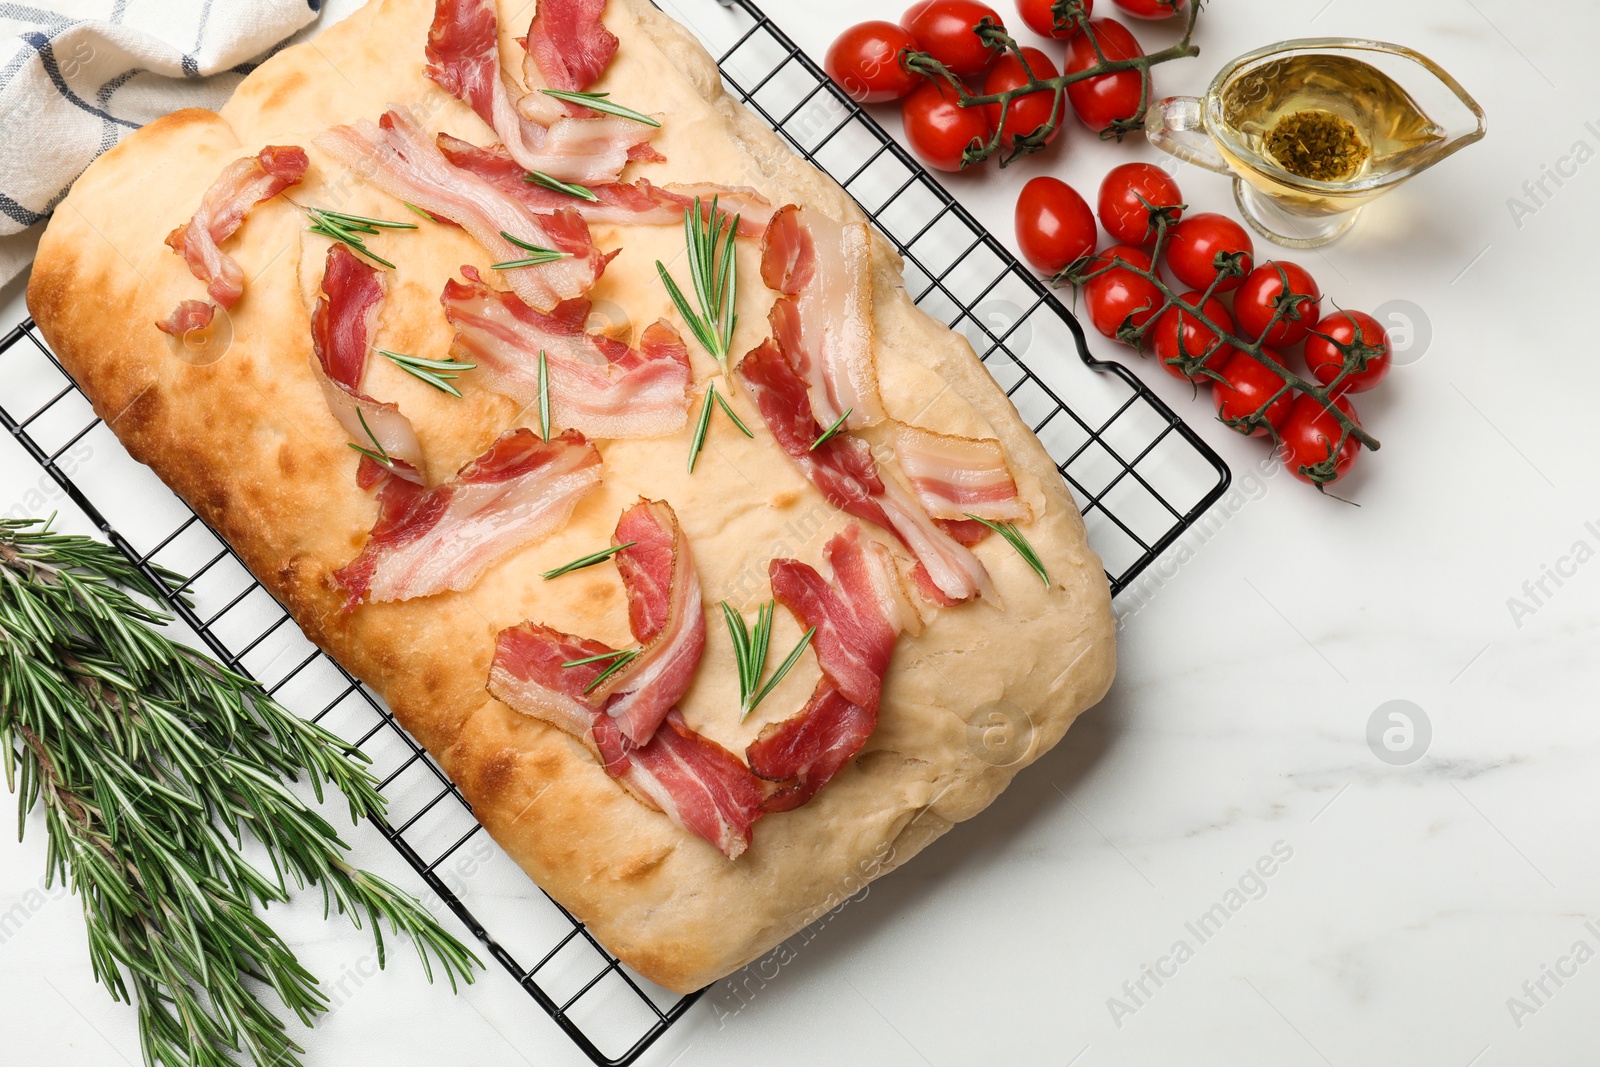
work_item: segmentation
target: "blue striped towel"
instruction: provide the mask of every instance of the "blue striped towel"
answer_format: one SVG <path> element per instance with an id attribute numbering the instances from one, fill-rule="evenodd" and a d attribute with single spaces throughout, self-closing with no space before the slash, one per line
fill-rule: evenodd
<path id="1" fill-rule="evenodd" d="M 33 3 L 0 2 L 0 236 L 0 284 L 15 276 L 31 258 L 37 233 L 24 233 L 44 220 L 91 161 L 134 129 L 165 114 L 188 106 L 219 108 L 243 77 L 262 59 L 286 45 L 317 18 L 324 0 L 37 0 Z"/>

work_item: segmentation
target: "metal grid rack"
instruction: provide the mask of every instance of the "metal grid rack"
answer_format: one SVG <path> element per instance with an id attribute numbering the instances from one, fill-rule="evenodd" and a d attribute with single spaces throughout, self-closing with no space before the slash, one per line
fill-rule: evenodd
<path id="1" fill-rule="evenodd" d="M 167 605 L 217 659 L 258 678 L 284 704 L 355 742 L 372 757 L 391 811 L 376 827 L 427 885 L 425 904 L 454 914 L 595 1064 L 631 1064 L 697 1000 L 658 988 L 617 961 L 573 917 L 548 897 L 530 892 L 525 877 L 481 831 L 464 799 L 429 756 L 399 727 L 380 698 L 317 650 L 223 543 L 174 495 L 128 457 L 28 321 L 0 339 L 7 389 L 0 401 L 0 421 L 44 473 L 21 510 L 41 514 L 66 497 L 124 554 L 144 568 L 162 565 L 192 577 Z M 1178 417 L 1120 364 L 1091 358 L 1081 328 L 1065 307 L 872 120 L 829 83 L 822 71 L 748 0 L 661 0 L 718 54 L 727 85 L 807 158 L 840 180 L 906 258 L 906 286 L 921 306 L 965 335 L 1049 450 L 1076 495 L 1115 592 L 1123 589 L 1219 497 L 1230 482 L 1227 467 Z"/>

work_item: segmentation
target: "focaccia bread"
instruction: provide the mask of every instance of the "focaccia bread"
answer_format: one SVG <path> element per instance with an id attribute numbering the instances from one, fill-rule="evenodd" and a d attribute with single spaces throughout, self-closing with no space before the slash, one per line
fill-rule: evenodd
<path id="1" fill-rule="evenodd" d="M 642 498 L 671 504 L 698 568 L 708 631 L 702 661 L 678 707 L 686 725 L 735 754 L 805 704 L 822 672 L 809 651 L 745 722 L 740 722 L 738 669 L 718 600 L 747 611 L 769 598 L 769 561 L 791 557 L 826 572 L 824 545 L 851 526 L 911 567 L 905 547 L 829 503 L 774 441 L 747 395 L 724 389 L 755 437 L 746 438 L 718 413 L 694 473 L 685 468 L 696 420 L 663 437 L 597 441 L 604 475 L 559 528 L 496 562 L 466 590 L 353 608 L 334 574 L 364 550 L 379 508 L 357 483 L 357 456 L 313 372 L 311 323 L 330 241 L 306 230 L 305 204 L 381 219 L 410 218 L 403 205 L 314 144 L 329 127 L 374 119 L 398 101 L 428 128 L 483 145 L 494 139 L 480 118 L 426 77 L 423 58 L 434 0 L 374 0 L 342 24 L 269 60 L 247 78 L 222 112 L 180 111 L 135 133 L 93 165 L 57 210 L 41 244 L 27 298 L 40 329 L 117 437 L 220 533 L 316 643 L 376 690 L 458 784 L 494 840 L 626 963 L 667 988 L 692 991 L 747 963 L 990 803 L 1018 770 L 1046 752 L 1111 683 L 1115 649 L 1107 583 L 1074 504 L 1047 454 L 963 339 L 910 303 L 895 252 L 875 234 L 870 247 L 872 348 L 886 414 L 942 433 L 999 441 L 1032 520 L 1021 527 L 1049 573 L 1048 587 L 1001 536 L 973 547 L 997 593 L 945 608 L 918 597 L 919 626 L 899 638 L 884 679 L 877 727 L 859 753 L 804 806 L 761 817 L 748 850 L 734 860 L 622 789 L 580 740 L 491 697 L 486 685 L 500 632 L 530 620 L 622 647 L 631 642 L 625 587 L 611 562 L 545 582 L 540 574 L 608 544 L 620 515 Z M 595 88 L 663 119 L 652 145 L 666 160 L 629 163 L 627 178 L 751 187 L 774 205 L 795 204 L 848 224 L 864 218 L 848 195 L 724 93 L 716 66 L 691 34 L 643 0 L 611 0 L 603 19 L 622 45 Z M 221 171 L 271 145 L 304 145 L 311 164 L 299 186 L 256 205 L 223 250 L 243 268 L 244 293 L 214 326 L 232 340 L 200 359 L 152 325 L 204 288 L 164 240 L 188 221 Z M 442 359 L 454 339 L 438 294 L 468 264 L 490 278 L 495 258 L 462 229 L 426 223 L 415 231 L 368 238 L 391 261 L 374 347 Z M 538 426 L 537 414 L 462 375 L 457 399 L 375 358 L 362 388 L 410 417 L 432 482 L 442 481 L 515 426 Z M 655 271 L 683 257 L 683 226 L 592 225 L 599 248 L 620 251 L 589 295 L 609 334 L 633 344 L 647 325 L 663 318 L 687 340 L 695 397 L 722 369 L 693 339 Z M 760 240 L 739 240 L 739 317 L 730 362 L 763 344 L 775 294 L 763 285 Z M 801 638 L 801 626 L 781 607 L 774 616 L 771 665 Z M 521 5 L 500 3 L 501 55 L 519 48 Z M 893 454 L 883 426 L 861 431 L 881 457 Z"/>

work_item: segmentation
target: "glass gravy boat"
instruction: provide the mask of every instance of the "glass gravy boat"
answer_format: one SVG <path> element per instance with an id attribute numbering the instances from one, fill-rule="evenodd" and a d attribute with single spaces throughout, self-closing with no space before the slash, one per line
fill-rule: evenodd
<path id="1" fill-rule="evenodd" d="M 1145 117 L 1149 141 L 1175 156 L 1211 170 L 1234 175 L 1236 203 L 1252 228 L 1271 241 L 1295 248 L 1327 244 L 1351 229 L 1362 206 L 1486 135 L 1484 111 L 1447 72 L 1419 53 L 1399 45 L 1349 38 L 1307 38 L 1275 44 L 1237 57 L 1216 75 L 1203 98 L 1175 97 L 1154 102 Z M 1322 181 L 1292 173 L 1278 163 L 1266 146 L 1280 118 L 1303 111 L 1327 112 L 1349 123 L 1368 149 L 1365 160 L 1338 180 Z"/>

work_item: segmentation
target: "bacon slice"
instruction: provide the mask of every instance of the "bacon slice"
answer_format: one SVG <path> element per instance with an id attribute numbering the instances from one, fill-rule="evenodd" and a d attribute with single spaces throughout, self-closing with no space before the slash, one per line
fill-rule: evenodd
<path id="1" fill-rule="evenodd" d="M 347 593 L 346 611 L 365 601 L 395 601 L 470 588 L 490 566 L 517 549 L 564 525 L 577 501 L 600 483 L 601 456 L 581 434 L 571 430 L 545 443 L 528 428 L 504 433 L 486 453 L 464 465 L 452 480 L 427 489 L 398 478 L 386 479 L 379 494 L 380 515 L 365 548 L 356 559 L 333 575 Z"/>
<path id="2" fill-rule="evenodd" d="M 427 75 L 448 92 L 467 103 L 490 126 L 520 166 L 572 182 L 614 182 L 630 158 L 630 152 L 646 143 L 656 132 L 651 126 L 611 116 L 573 117 L 559 100 L 533 91 L 516 103 L 500 64 L 497 14 L 493 0 L 437 0 L 426 49 Z"/>
<path id="3" fill-rule="evenodd" d="M 538 623 L 526 622 L 499 632 L 488 684 L 492 695 L 517 710 L 547 722 L 578 738 L 586 737 L 600 711 L 598 702 L 585 692 L 610 663 L 592 658 L 616 651 L 604 643 L 563 633 Z M 588 658 L 591 662 L 564 669 L 561 664 Z"/>
<path id="4" fill-rule="evenodd" d="M 598 716 L 593 733 L 595 748 L 606 770 L 637 797 L 664 812 L 674 823 L 712 843 L 730 859 L 736 859 L 749 847 L 753 822 L 762 815 L 764 788 L 743 762 L 720 745 L 689 728 L 678 711 L 672 710 L 646 746 L 632 746 L 606 715 Z"/>
<path id="5" fill-rule="evenodd" d="M 499 263 L 527 257 L 527 253 L 501 235 L 506 232 L 528 243 L 567 253 L 564 258 L 545 265 L 507 270 L 502 273 L 510 287 L 529 305 L 547 312 L 561 302 L 583 296 L 601 276 L 609 257 L 598 251 L 581 216 L 569 208 L 541 216 L 473 174 L 452 166 L 435 144 L 403 110 L 391 109 L 375 124 L 364 120 L 353 125 L 333 127 L 316 138 L 317 145 L 354 169 L 375 187 L 465 228 Z"/>
<path id="6" fill-rule="evenodd" d="M 619 48 L 618 38 L 607 30 L 601 21 L 607 0 L 540 0 L 525 41 L 528 62 L 536 69 L 544 86 L 560 90 L 577 91 L 588 90 L 609 65 Z"/>
<path id="7" fill-rule="evenodd" d="M 893 532 L 915 556 L 947 603 L 959 603 L 978 595 L 995 596 L 987 570 L 968 549 L 951 538 L 896 481 L 882 479 L 867 442 L 842 431 L 813 448 L 823 431 L 809 406 L 811 394 L 782 351 L 771 339 L 744 357 L 738 368 L 740 379 L 776 439 L 803 473 L 836 508 Z"/>
<path id="8" fill-rule="evenodd" d="M 878 386 L 873 344 L 873 290 L 869 232 L 866 223 L 843 225 L 814 209 L 786 205 L 775 213 L 763 237 L 762 275 L 768 286 L 784 294 L 773 307 L 770 319 L 776 342 L 810 390 L 812 411 L 823 426 L 832 426 L 848 412 L 845 427 L 852 429 L 873 425 L 885 418 Z"/>
<path id="9" fill-rule="evenodd" d="M 718 207 L 740 217 L 740 236 L 762 235 L 772 215 L 771 203 L 751 188 L 721 186 L 709 183 L 656 186 L 646 179 L 595 185 L 589 188 L 600 200 L 589 201 L 525 180 L 527 173 L 500 144 L 482 148 L 440 132 L 436 143 L 452 164 L 473 173 L 536 212 L 549 212 L 569 206 L 591 224 L 631 224 L 680 225 L 697 197 L 707 204 L 717 197 Z"/>
<path id="10" fill-rule="evenodd" d="M 778 558 L 769 565 L 774 597 L 794 614 L 802 626 L 817 628 L 812 646 L 823 675 L 806 706 L 789 720 L 767 725 L 745 752 L 753 774 L 781 785 L 763 804 L 767 811 L 789 811 L 810 799 L 864 744 L 876 726 L 882 685 L 899 634 L 917 619 L 905 597 L 894 562 L 882 545 L 863 541 L 855 525 L 834 537 L 824 549 L 833 574 L 831 583 L 804 562 Z"/>
<path id="11" fill-rule="evenodd" d="M 424 459 L 422 449 L 410 420 L 392 403 L 378 401 L 361 391 L 379 306 L 385 294 L 381 273 L 361 260 L 342 243 L 334 243 L 328 251 L 319 299 L 311 317 L 313 346 L 312 369 L 332 413 L 355 445 L 390 457 L 390 472 L 420 484 Z"/>
<path id="12" fill-rule="evenodd" d="M 642 500 L 620 517 L 612 544 L 634 543 L 615 556 L 629 599 L 630 627 L 642 651 L 593 690 L 595 698 L 607 699 L 605 709 L 629 740 L 640 745 L 650 740 L 660 722 L 687 691 L 704 652 L 706 632 L 701 591 L 688 542 L 671 507 L 664 502 Z"/>
<path id="13" fill-rule="evenodd" d="M 172 336 L 181 338 L 192 332 L 205 330 L 210 326 L 216 311 L 215 305 L 201 300 L 183 300 L 166 319 L 158 321 L 156 325 L 159 330 Z"/>
<path id="14" fill-rule="evenodd" d="M 687 349 L 676 331 L 663 320 L 644 330 L 637 350 L 603 334 L 584 329 L 591 305 L 587 300 L 566 301 L 545 314 L 528 307 L 516 295 L 489 287 L 474 268 L 463 266 L 464 282 L 448 281 L 440 299 L 457 332 L 452 350 L 459 358 L 478 364 L 473 380 L 528 407 L 537 406 L 539 352 L 546 354 L 550 416 L 553 424 L 576 428 L 588 436 L 609 439 L 664 436 L 682 430 L 688 419 L 690 371 Z"/>
<path id="15" fill-rule="evenodd" d="M 232 309 L 244 292 L 244 275 L 236 261 L 220 251 L 220 244 L 239 229 L 251 207 L 302 181 L 310 162 L 303 148 L 297 146 L 266 146 L 255 157 L 232 161 L 204 194 L 199 209 L 187 224 L 172 230 L 165 242 L 184 258 L 192 274 L 207 285 L 208 295 L 225 309 Z"/>
<path id="16" fill-rule="evenodd" d="M 936 520 L 965 521 L 969 514 L 994 521 L 1030 521 L 1031 509 L 1019 498 L 1017 486 L 999 442 L 993 439 L 975 439 L 938 433 L 927 429 L 899 424 L 894 429 L 896 457 L 923 508 Z"/>

